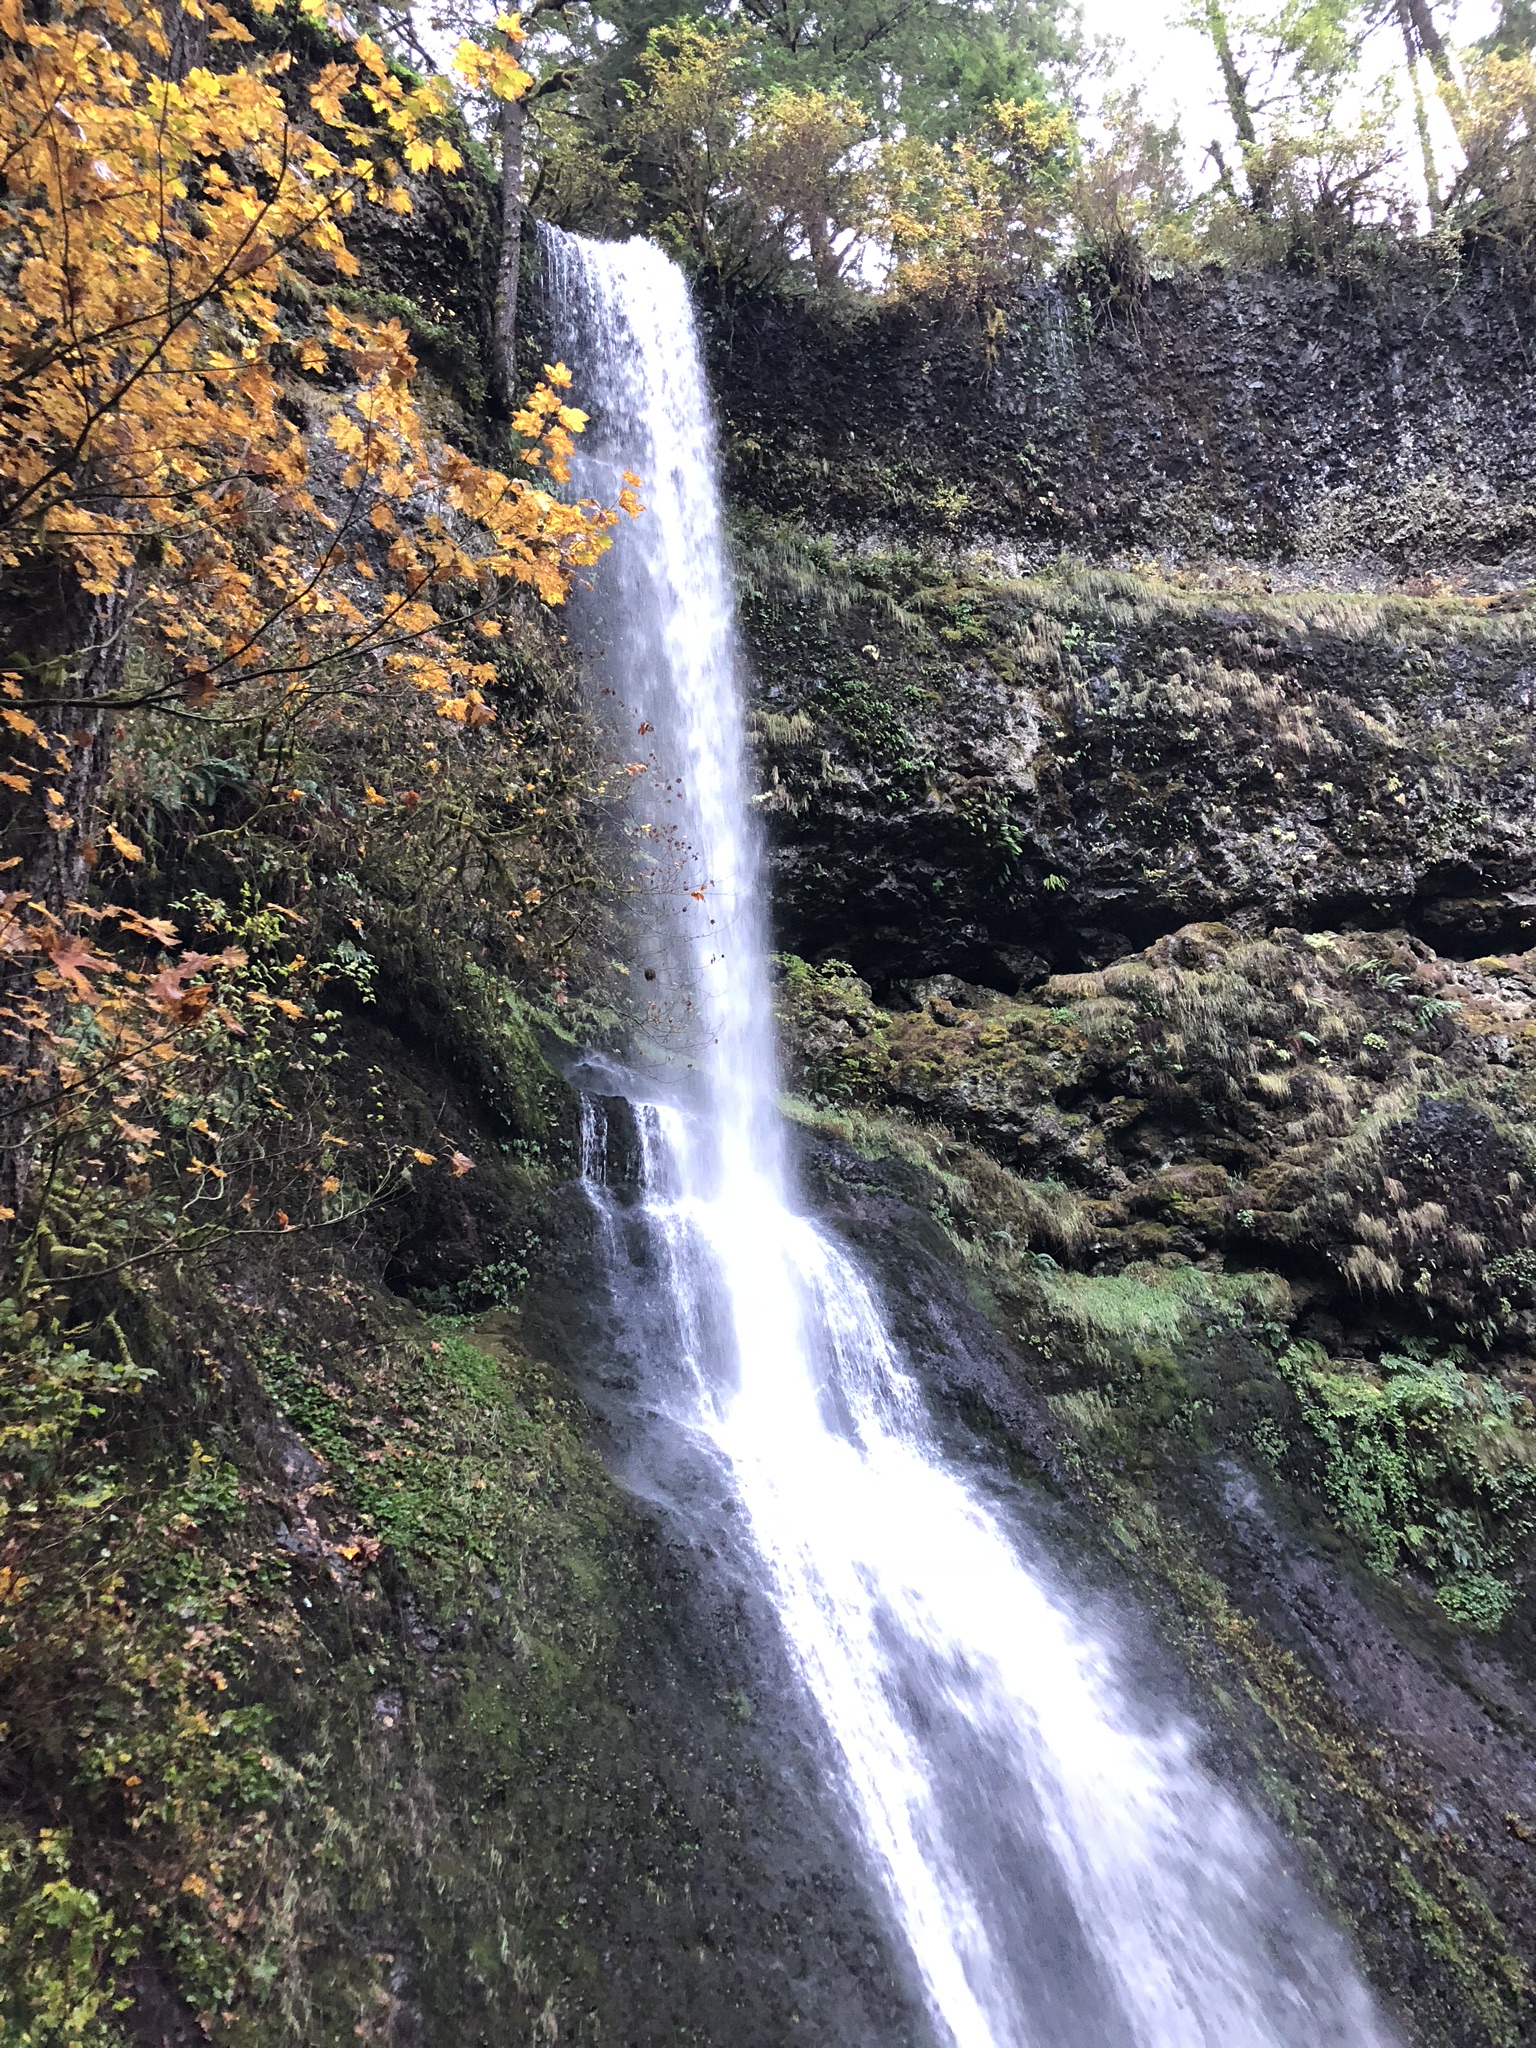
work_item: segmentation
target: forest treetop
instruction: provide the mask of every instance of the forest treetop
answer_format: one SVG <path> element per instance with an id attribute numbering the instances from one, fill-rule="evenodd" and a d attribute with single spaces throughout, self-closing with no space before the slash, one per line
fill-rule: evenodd
<path id="1" fill-rule="evenodd" d="M 1332 262 L 1364 243 L 1400 245 L 1426 234 L 1524 256 L 1536 215 L 1536 12 L 1528 0 L 1506 0 L 1495 31 L 1476 45 L 1457 46 L 1449 0 L 1188 0 L 1183 19 L 1208 41 L 1221 85 L 1220 103 L 1180 124 L 1157 121 L 1109 47 L 1092 44 L 1073 0 L 714 0 L 537 1 L 521 15 L 520 59 L 532 70 L 521 190 L 532 211 L 590 233 L 652 233 L 693 269 L 737 288 L 933 297 L 972 308 L 1021 273 L 1069 265 L 1116 286 L 1154 266 L 1206 260 Z M 473 32 L 485 0 L 441 0 L 433 24 Z"/>

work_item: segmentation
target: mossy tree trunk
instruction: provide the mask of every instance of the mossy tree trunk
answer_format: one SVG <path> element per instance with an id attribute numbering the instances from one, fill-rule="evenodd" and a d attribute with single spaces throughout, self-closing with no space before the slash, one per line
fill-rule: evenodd
<path id="1" fill-rule="evenodd" d="M 526 125 L 526 101 L 521 99 L 503 102 L 500 111 L 502 220 L 497 275 L 494 332 L 496 389 L 501 402 L 510 410 L 515 401 L 516 385 L 517 302 L 520 281 L 523 220 L 522 192 Z"/>
<path id="2" fill-rule="evenodd" d="M 1273 207 L 1272 182 L 1264 164 L 1249 87 L 1249 74 L 1240 69 L 1232 42 L 1229 22 L 1223 0 L 1205 0 L 1204 23 L 1216 54 L 1228 110 L 1235 128 L 1242 156 L 1249 202 L 1255 211 L 1267 217 Z M 1228 174 L 1218 155 L 1218 166 L 1225 182 Z"/>
<path id="3" fill-rule="evenodd" d="M 113 707 L 122 692 L 137 580 L 129 573 L 106 594 L 87 593 L 66 576 L 63 590 L 51 574 L 25 596 L 13 585 L 9 594 L 25 613 L 35 601 L 34 617 L 55 622 L 26 663 L 38 680 L 24 701 L 44 732 L 61 735 L 68 763 L 59 773 L 38 775 L 30 792 L 17 796 L 0 833 L 0 846 L 17 864 L 5 878 L 18 901 L 29 901 L 63 926 L 70 904 L 83 897 L 94 852 L 94 826 L 109 775 Z M 33 956 L 25 953 L 0 975 L 0 1008 L 15 1019 L 0 1078 L 8 1094 L 0 1120 L 0 1213 L 0 1250 L 23 1225 L 38 1146 L 56 1079 L 51 1030 L 34 1022 L 26 1000 L 37 996 Z M 62 985 L 46 998 L 47 1011 L 56 1021 L 69 1005 L 68 989 Z"/>

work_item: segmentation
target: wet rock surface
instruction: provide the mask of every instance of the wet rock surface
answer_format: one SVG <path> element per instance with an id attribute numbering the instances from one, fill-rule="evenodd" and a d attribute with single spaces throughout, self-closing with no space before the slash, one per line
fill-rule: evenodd
<path id="1" fill-rule="evenodd" d="M 1199 591 L 1155 576 L 1069 567 L 1023 582 L 889 554 L 854 556 L 827 547 L 786 568 L 762 535 L 743 544 L 757 681 L 756 739 L 781 941 L 797 952 L 848 959 L 876 983 L 946 970 L 1008 990 L 1052 967 L 1100 966 L 1193 919 L 1221 919 L 1248 928 L 1406 924 L 1441 951 L 1474 956 L 1536 938 L 1536 632 L 1520 598 Z"/>
<path id="2" fill-rule="evenodd" d="M 1439 570 L 1450 560 L 1497 561 L 1530 547 L 1534 528 L 1529 478 L 1536 433 L 1530 292 L 1520 279 L 1405 258 L 1370 276 L 1208 271 L 1150 282 L 1130 306 L 1107 315 L 1060 287 L 1038 287 L 1004 306 L 985 332 L 892 307 L 840 325 L 818 321 L 811 307 L 762 303 L 716 309 L 713 352 L 730 484 L 738 501 L 824 529 L 928 539 L 984 534 L 1024 545 L 1199 550 L 1258 559 L 1323 551 Z"/>
<path id="3" fill-rule="evenodd" d="M 590 1202 L 574 1188 L 550 1214 L 543 1268 L 516 1325 L 586 1398 L 592 1441 L 628 1493 L 643 1600 L 633 1606 L 617 1685 L 633 1753 L 655 1784 L 653 1839 L 613 1805 L 595 1829 L 588 1866 L 592 1879 L 576 1939 L 600 1963 L 601 1989 L 591 1995 L 607 2034 L 640 2044 L 737 2042 L 769 2048 L 801 2034 L 861 2048 L 936 2048 L 919 1985 L 861 1856 L 836 1769 L 761 1582 L 762 1563 L 745 1544 L 727 1484 L 639 1393 L 633 1354 L 657 1308 L 654 1271 L 637 1267 L 627 1296 L 597 1254 Z M 642 1868 L 659 1881 L 635 1889 Z M 624 1173 L 623 1143 L 610 1153 Z"/>
<path id="4" fill-rule="evenodd" d="M 902 1008 L 881 1007 L 849 969 L 784 962 L 779 1001 L 807 1145 L 803 1173 L 818 1206 L 877 1268 L 926 1383 L 1083 1522 L 1062 1541 L 1092 1579 L 1127 1574 L 1198 1688 L 1194 1716 L 1289 1834 L 1354 1933 L 1413 2039 L 1473 2044 L 1527 2039 L 1536 1944 L 1536 1653 L 1529 1594 L 1536 1557 L 1536 1326 L 1524 1288 L 1536 1157 L 1527 1077 L 1536 984 L 1523 957 L 1448 962 L 1409 934 L 1243 934 L 1201 925 L 1094 973 L 1053 976 L 1015 998 L 943 975 L 905 989 Z"/>

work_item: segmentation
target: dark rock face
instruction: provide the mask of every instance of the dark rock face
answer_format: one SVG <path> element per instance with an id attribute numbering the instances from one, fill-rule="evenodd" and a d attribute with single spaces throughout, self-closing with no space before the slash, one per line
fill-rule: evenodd
<path id="1" fill-rule="evenodd" d="M 739 502 L 825 526 L 926 538 L 986 534 L 1028 543 L 1194 549 L 1262 559 L 1299 553 L 1370 554 L 1406 566 L 1497 560 L 1529 545 L 1536 523 L 1529 482 L 1536 445 L 1536 390 L 1529 373 L 1534 324 L 1528 288 L 1407 258 L 1374 279 L 1209 271 L 1153 282 L 1127 314 L 1102 322 L 1083 302 L 1046 287 L 1013 302 L 988 332 L 945 331 L 915 313 L 888 310 L 834 332 L 798 308 L 759 304 L 714 315 L 714 356 L 732 490 Z"/>
<path id="2" fill-rule="evenodd" d="M 944 971 L 1011 989 L 1051 968 L 1103 964 L 1191 920 L 1219 919 L 1249 929 L 1406 923 L 1441 950 L 1474 956 L 1536 935 L 1536 628 L 1518 600 L 1194 592 L 1151 576 L 1071 569 L 1024 581 L 948 572 L 901 557 L 821 553 L 795 581 L 749 550 L 746 616 L 759 674 L 757 726 L 781 941 L 809 957 L 845 957 L 878 984 Z"/>
<path id="3" fill-rule="evenodd" d="M 1529 297 L 1410 266 L 1373 282 L 1209 273 L 1153 284 L 1128 320 L 1098 328 L 1048 290 L 1017 303 L 986 342 L 889 312 L 832 335 L 787 309 L 715 317 L 716 356 L 759 696 L 759 732 L 782 942 L 814 957 L 846 957 L 878 983 L 946 971 L 1012 988 L 1051 967 L 1101 965 L 1193 919 L 1320 928 L 1405 923 L 1441 950 L 1474 956 L 1536 935 L 1536 770 L 1530 740 L 1536 645 L 1517 580 L 1531 528 L 1527 483 L 1536 436 Z M 1102 559 L 1126 549 L 1223 558 L 1203 579 L 1116 573 L 1059 557 L 1064 540 Z M 1316 588 L 1286 595 L 1283 577 L 1230 564 L 1302 557 Z M 1435 577 L 1403 573 L 1461 565 L 1456 597 Z"/>

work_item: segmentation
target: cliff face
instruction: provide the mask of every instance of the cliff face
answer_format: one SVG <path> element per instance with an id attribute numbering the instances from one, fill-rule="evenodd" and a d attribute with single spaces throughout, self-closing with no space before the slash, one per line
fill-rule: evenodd
<path id="1" fill-rule="evenodd" d="M 1444 950 L 1477 955 L 1536 933 L 1536 762 L 1532 754 L 1533 631 L 1521 600 L 1267 592 L 1247 578 L 1234 590 L 1068 564 L 1023 581 L 886 552 L 804 548 L 759 536 L 747 551 L 767 818 L 780 932 L 789 948 L 847 958 L 878 982 L 945 970 L 1009 989 L 1052 966 L 1099 965 L 1190 920 L 1222 918 L 1244 927 L 1403 924 Z"/>
<path id="2" fill-rule="evenodd" d="M 1531 644 L 1524 574 L 1536 416 L 1528 298 L 1512 287 L 1460 284 L 1414 265 L 1371 280 L 1211 274 L 1153 283 L 1129 311 L 1104 322 L 1050 290 L 1013 304 L 984 335 L 884 314 L 831 334 L 785 309 L 715 319 L 727 460 L 738 511 L 780 929 L 790 948 L 846 956 L 877 981 L 948 970 L 1008 988 L 1049 966 L 1099 965 L 1194 918 L 1315 926 L 1399 923 L 1453 953 L 1529 942 L 1532 925 Z"/>
<path id="3" fill-rule="evenodd" d="M 828 529 L 922 541 L 984 537 L 1022 547 L 1196 552 L 1259 561 L 1316 554 L 1370 559 L 1409 572 L 1461 561 L 1493 563 L 1530 546 L 1535 516 L 1529 481 L 1536 436 L 1530 293 L 1520 280 L 1470 279 L 1404 255 L 1390 269 L 1357 278 L 1210 272 L 1153 281 L 1129 307 L 1103 317 L 1083 300 L 1046 287 L 1003 308 L 979 332 L 893 309 L 840 327 L 781 304 L 718 312 L 713 335 L 732 486 L 739 502 Z"/>

